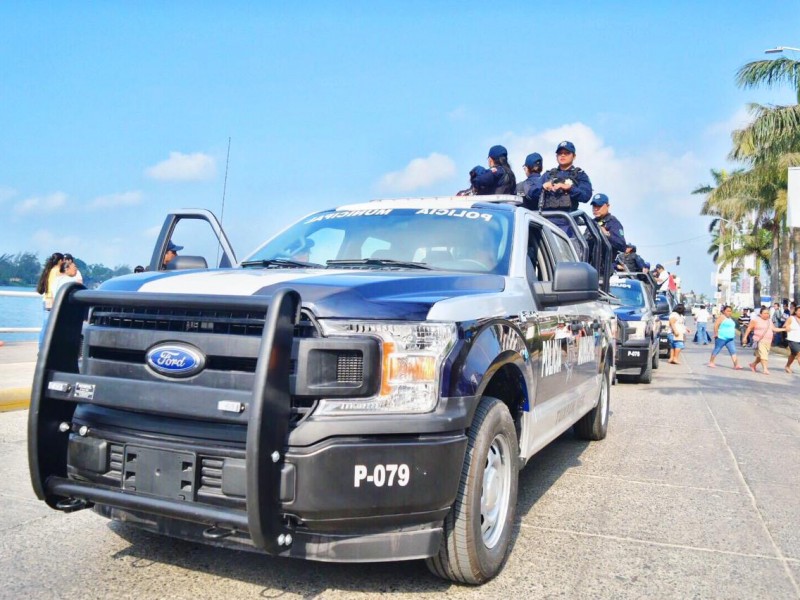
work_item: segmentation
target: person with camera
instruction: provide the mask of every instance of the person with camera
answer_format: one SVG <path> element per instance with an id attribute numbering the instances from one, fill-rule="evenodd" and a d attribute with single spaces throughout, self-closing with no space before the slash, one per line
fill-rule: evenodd
<path id="1" fill-rule="evenodd" d="M 610 203 L 607 195 L 600 193 L 596 193 L 591 200 L 591 204 L 594 220 L 598 225 L 602 233 L 607 237 L 615 256 L 619 253 L 625 253 L 626 247 L 626 242 L 623 227 L 620 221 L 610 213 Z"/>
<path id="2" fill-rule="evenodd" d="M 559 210 L 572 211 L 577 210 L 579 203 L 585 203 L 589 201 L 592 195 L 592 187 L 590 179 L 584 171 L 573 164 L 576 156 L 576 150 L 574 144 L 569 141 L 563 141 L 557 145 L 556 154 L 559 166 L 546 172 L 543 178 L 543 210 Z"/>
<path id="3" fill-rule="evenodd" d="M 531 210 L 538 210 L 542 190 L 543 180 L 542 170 L 543 170 L 542 156 L 538 153 L 534 152 L 527 156 L 523 167 L 527 178 L 516 186 L 516 193 L 523 197 L 523 206 Z"/>
<path id="4" fill-rule="evenodd" d="M 476 195 L 509 194 L 515 194 L 516 188 L 516 178 L 508 161 L 506 148 L 500 144 L 491 147 L 488 153 L 488 169 L 478 166 L 474 167 L 470 172 L 471 187 Z"/>

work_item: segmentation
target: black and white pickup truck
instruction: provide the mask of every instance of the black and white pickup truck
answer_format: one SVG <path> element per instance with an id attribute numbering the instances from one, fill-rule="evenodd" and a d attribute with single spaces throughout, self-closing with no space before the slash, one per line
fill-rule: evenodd
<path id="1" fill-rule="evenodd" d="M 58 293 L 36 369 L 29 420 L 29 463 L 34 491 L 52 508 L 67 512 L 92 507 L 99 514 L 166 535 L 276 555 L 327 561 L 388 561 L 424 558 L 435 575 L 476 585 L 499 573 L 512 543 L 519 469 L 539 450 L 571 426 L 581 439 L 602 440 L 607 432 L 616 325 L 608 300 L 599 299 L 597 269 L 579 259 L 568 237 L 544 217 L 520 207 L 516 196 L 373 201 L 309 215 L 269 240 L 244 261 L 238 262 L 215 218 L 205 210 L 183 211 L 167 216 L 147 272 L 113 279 L 94 291 L 73 283 Z M 223 257 L 212 270 L 201 256 L 179 256 L 159 271 L 176 226 L 185 219 L 207 221 L 218 235 Z"/>

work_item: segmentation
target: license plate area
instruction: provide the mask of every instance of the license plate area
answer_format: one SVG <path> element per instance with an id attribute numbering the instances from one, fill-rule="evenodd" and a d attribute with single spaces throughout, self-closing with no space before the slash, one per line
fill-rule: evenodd
<path id="1" fill-rule="evenodd" d="M 122 488 L 128 490 L 173 499 L 190 501 L 194 499 L 196 487 L 196 454 L 189 452 L 177 452 L 130 445 L 126 445 L 124 454 Z"/>
<path id="2" fill-rule="evenodd" d="M 623 352 L 624 352 L 623 357 L 626 359 L 631 359 L 640 360 L 644 355 L 645 350 L 640 350 L 624 349 Z"/>

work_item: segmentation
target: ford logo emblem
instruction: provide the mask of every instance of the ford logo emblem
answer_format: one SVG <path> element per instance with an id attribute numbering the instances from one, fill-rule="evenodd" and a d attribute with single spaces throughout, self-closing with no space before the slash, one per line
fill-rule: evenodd
<path id="1" fill-rule="evenodd" d="M 205 366 L 206 358 L 199 350 L 191 346 L 182 344 L 161 344 L 150 349 L 146 354 L 146 364 L 157 373 L 170 377 L 188 377 L 201 371 Z"/>

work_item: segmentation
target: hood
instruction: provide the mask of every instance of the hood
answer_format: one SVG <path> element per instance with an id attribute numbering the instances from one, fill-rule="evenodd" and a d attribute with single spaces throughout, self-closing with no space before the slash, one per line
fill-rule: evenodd
<path id="1" fill-rule="evenodd" d="M 645 309 L 641 307 L 621 307 L 614 309 L 614 311 L 618 319 L 622 321 L 641 321 L 645 316 Z"/>
<path id="2" fill-rule="evenodd" d="M 278 288 L 288 287 L 300 293 L 303 306 L 319 318 L 356 318 L 410 320 L 424 320 L 433 305 L 439 301 L 462 296 L 499 293 L 505 288 L 505 278 L 499 275 L 428 271 L 400 271 L 351 269 L 329 270 L 305 269 L 221 269 L 171 272 L 149 272 L 110 279 L 101 286 L 102 291 L 113 291 L 182 294 L 251 295 L 271 296 Z"/>

